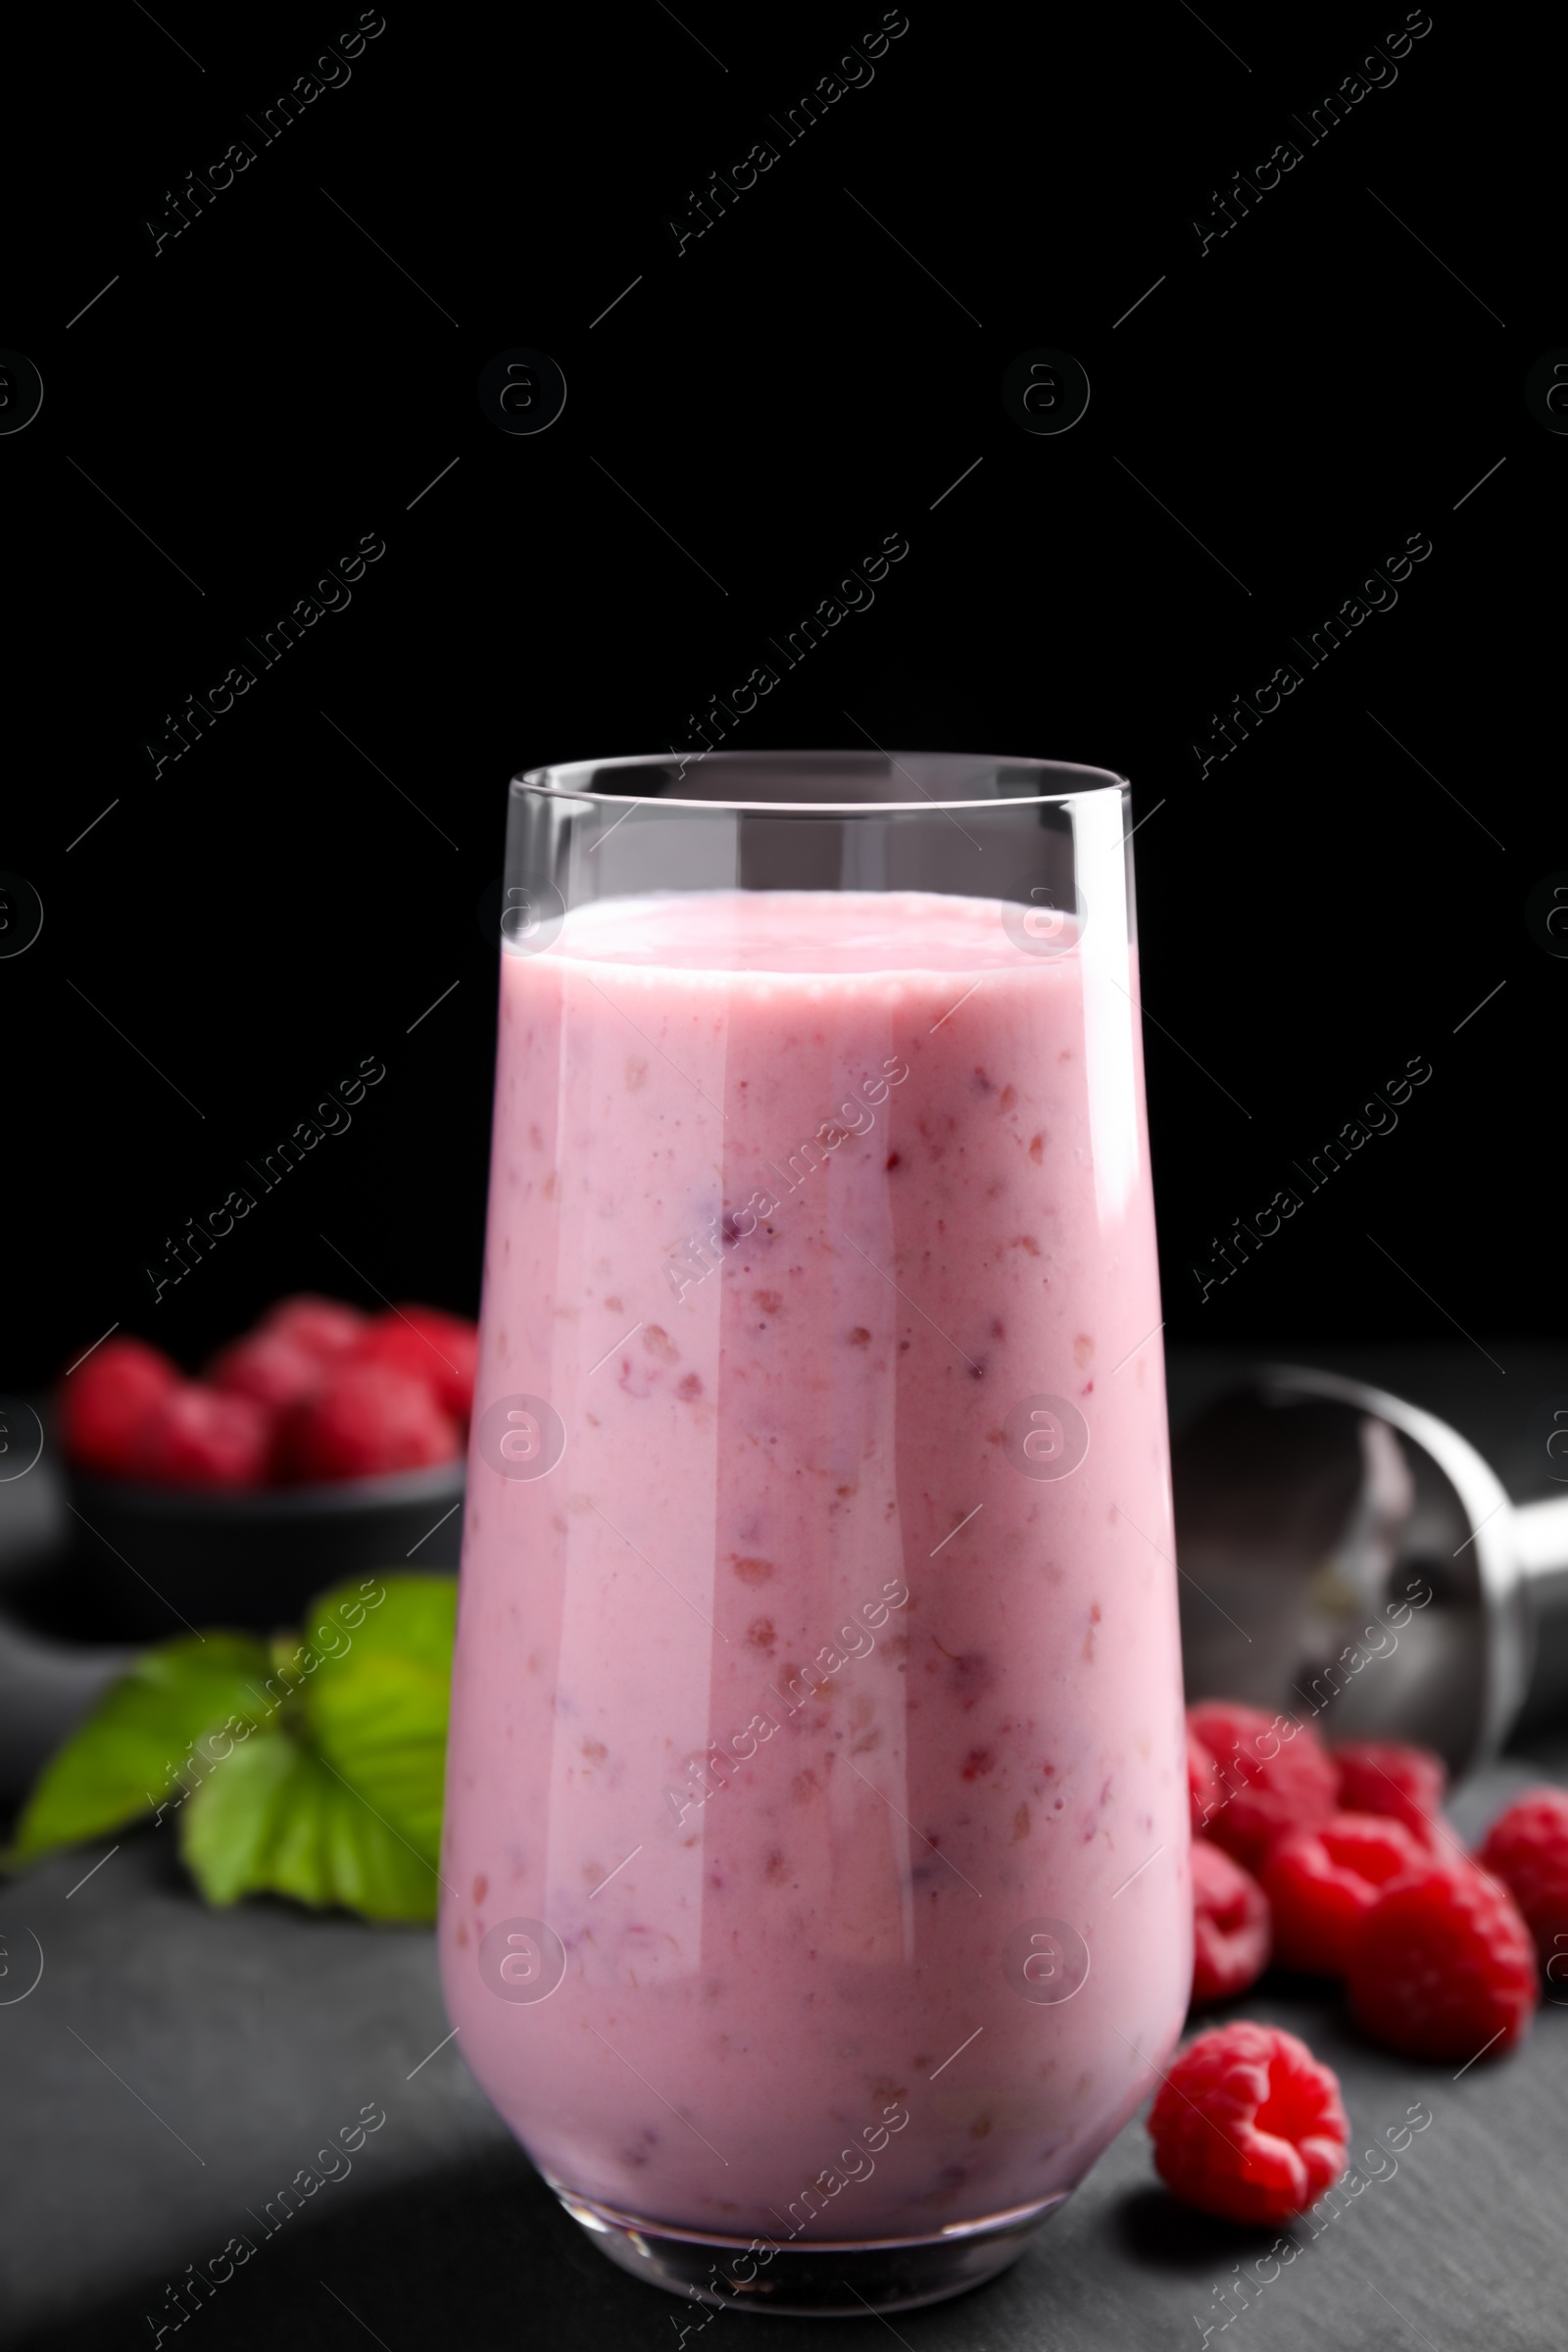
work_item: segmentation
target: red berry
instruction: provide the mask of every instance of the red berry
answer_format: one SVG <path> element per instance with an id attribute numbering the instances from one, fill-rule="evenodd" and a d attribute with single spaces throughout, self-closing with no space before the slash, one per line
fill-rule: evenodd
<path id="1" fill-rule="evenodd" d="M 466 1421 L 471 1411 L 477 1356 L 477 1330 L 473 1324 L 432 1308 L 407 1303 L 370 1323 L 356 1342 L 352 1352 L 354 1360 L 382 1364 L 429 1384 L 445 1410 L 459 1421 Z"/>
<path id="2" fill-rule="evenodd" d="M 1355 1930 L 1387 1882 L 1431 1860 L 1425 1846 L 1396 1820 L 1347 1811 L 1283 1835 L 1272 1846 L 1263 1867 L 1262 1883 L 1274 1915 L 1274 1955 L 1282 1965 L 1317 1974 L 1344 1976 Z"/>
<path id="3" fill-rule="evenodd" d="M 1339 1775 L 1338 1802 L 1342 1811 L 1387 1816 L 1399 1821 L 1422 1840 L 1444 1838 L 1440 1808 L 1446 1784 L 1446 1769 L 1442 1759 L 1430 1750 L 1393 1742 L 1357 1741 L 1335 1746 L 1330 1753 Z"/>
<path id="4" fill-rule="evenodd" d="M 276 1303 L 259 1323 L 258 1332 L 284 1335 L 307 1353 L 324 1361 L 348 1351 L 367 1327 L 368 1318 L 354 1308 L 330 1298 L 309 1294 L 292 1297 Z"/>
<path id="5" fill-rule="evenodd" d="M 1255 1874 L 1275 1837 L 1290 1829 L 1326 1818 L 1336 1807 L 1337 1773 L 1313 1726 L 1238 1702 L 1210 1699 L 1188 1708 L 1189 1730 L 1216 1760 L 1215 1786 L 1204 1833 Z"/>
<path id="6" fill-rule="evenodd" d="M 1194 1838 L 1201 1836 L 1221 1792 L 1217 1788 L 1215 1763 L 1211 1754 L 1189 1731 L 1187 1737 L 1187 1759 L 1191 1829 Z"/>
<path id="7" fill-rule="evenodd" d="M 1368 2035 L 1406 2055 L 1444 2061 L 1469 2061 L 1487 2050 L 1499 2055 L 1519 2041 L 1538 2002 L 1536 1955 L 1529 1931 L 1505 1886 L 1474 1866 L 1424 1862 L 1414 1871 L 1391 1882 L 1363 1917 L 1350 1948 L 1348 1986 L 1351 2011 Z"/>
<path id="8" fill-rule="evenodd" d="M 317 1483 L 374 1476 L 430 1465 L 456 1457 L 461 1447 L 459 1431 L 426 1385 L 377 1363 L 351 1363 L 328 1369 L 319 1388 L 286 1413 L 278 1432 L 277 1476 L 292 1483 Z"/>
<path id="9" fill-rule="evenodd" d="M 255 1486 L 264 1480 L 270 1446 L 271 1415 L 251 1397 L 225 1394 L 197 1383 L 185 1383 L 166 1392 L 140 1432 L 137 1477 L 157 1484 L 191 1489 L 231 1489 Z"/>
<path id="10" fill-rule="evenodd" d="M 78 1467 L 109 1478 L 136 1476 L 140 1470 L 139 1432 L 161 1398 L 182 1381 L 178 1367 L 159 1350 L 131 1338 L 108 1340 L 62 1381 L 58 1401 L 60 1434 L 67 1456 Z"/>
<path id="11" fill-rule="evenodd" d="M 1270 1960 L 1270 1904 L 1256 1881 L 1216 1844 L 1200 1838 L 1191 1849 L 1195 1915 L 1195 1960 L 1192 2005 L 1230 1998 L 1249 1988 Z"/>
<path id="12" fill-rule="evenodd" d="M 1568 1980 L 1568 1790 L 1543 1785 L 1528 1789 L 1494 1821 L 1476 1858 L 1480 1865 L 1507 1886 L 1533 1935 L 1549 1985 Z"/>
<path id="13" fill-rule="evenodd" d="M 224 1392 L 244 1396 L 275 1412 L 295 1402 L 318 1385 L 323 1373 L 320 1359 L 306 1351 L 296 1341 L 282 1331 L 258 1331 L 232 1343 L 214 1356 L 205 1373 L 209 1384 Z"/>
<path id="14" fill-rule="evenodd" d="M 1348 2129 L 1337 2080 L 1296 2036 L 1279 2029 L 1241 2020 L 1202 2034 L 1180 2054 L 1152 2103 L 1148 2122 L 1157 2173 L 1177 2195 L 1207 2214 L 1246 2225 L 1272 2226 L 1307 2209 L 1346 2169 Z"/>

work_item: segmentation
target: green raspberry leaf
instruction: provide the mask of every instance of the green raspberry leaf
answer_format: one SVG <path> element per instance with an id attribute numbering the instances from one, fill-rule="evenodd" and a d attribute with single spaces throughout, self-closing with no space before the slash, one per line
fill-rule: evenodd
<path id="1" fill-rule="evenodd" d="M 46 1768 L 24 1815 L 10 1862 L 17 1863 L 128 1824 L 179 1789 L 180 1851 L 208 1902 L 225 1906 L 253 1893 L 278 1893 L 313 1907 L 343 1906 L 374 1920 L 427 1921 L 435 1916 L 456 1592 L 451 1577 L 397 1574 L 335 1588 L 318 1597 L 306 1616 L 302 1640 L 217 1634 L 171 1642 L 141 1659 Z M 188 1799 L 172 1771 L 195 1749 Z"/>
<path id="2" fill-rule="evenodd" d="M 283 1733 L 248 1743 L 201 1788 L 181 1819 L 180 1852 L 208 1902 L 224 1907 L 251 1893 L 277 1892 L 316 1909 L 339 1905 L 380 1921 L 426 1921 L 434 1917 L 438 1880 L 422 1858 L 402 1841 L 319 1757 Z"/>
<path id="3" fill-rule="evenodd" d="M 236 1718 L 262 1721 L 266 1710 L 256 1689 L 268 1671 L 268 1645 L 250 1635 L 214 1632 L 204 1638 L 181 1637 L 148 1652 L 104 1693 L 92 1713 L 45 1767 L 18 1823 L 15 1841 L 3 1859 L 10 1869 L 29 1864 L 52 1852 L 122 1829 L 164 1804 L 184 1806 L 183 1785 L 173 1778 L 194 1750 L 204 1758 L 188 1775 L 193 1781 L 214 1770 L 210 1740 Z"/>
<path id="4" fill-rule="evenodd" d="M 427 1921 L 435 1915 L 456 1594 L 455 1579 L 408 1574 L 334 1589 L 318 1597 L 305 1617 L 305 1641 L 273 1643 L 273 1670 L 291 1689 L 276 1733 L 241 1764 L 241 1751 L 204 1786 L 181 1822 L 182 1852 L 209 1900 L 226 1904 L 247 1893 L 274 1891 L 315 1907 L 338 1904 L 378 1920 Z"/>
<path id="5" fill-rule="evenodd" d="M 246 1893 L 267 1888 L 272 1848 L 290 1806 L 291 1784 L 303 1759 L 293 1740 L 279 1733 L 248 1740 L 199 1790 L 180 1819 L 180 1853 L 210 1904 L 227 1906 Z"/>
<path id="6" fill-rule="evenodd" d="M 324 1761 L 433 1866 L 438 1861 L 457 1587 L 453 1578 L 411 1577 L 388 1579 L 385 1609 L 356 1634 L 354 1654 L 325 1666 L 311 1681 L 305 1702 L 310 1736 Z"/>
<path id="7" fill-rule="evenodd" d="M 305 1615 L 304 1632 L 311 1645 L 323 1654 L 332 1647 L 334 1635 L 362 1658 L 368 1654 L 410 1657 L 449 1669 L 455 1629 L 457 1585 L 454 1576 L 402 1572 L 334 1587 L 317 1597 Z"/>

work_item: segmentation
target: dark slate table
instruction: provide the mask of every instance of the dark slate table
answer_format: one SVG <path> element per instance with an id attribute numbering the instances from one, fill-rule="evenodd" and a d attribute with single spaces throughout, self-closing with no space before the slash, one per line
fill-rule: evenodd
<path id="1" fill-rule="evenodd" d="M 193 1899 L 165 1828 L 68 1857 L 1 1890 L 0 2329 L 30 2352 L 154 2344 L 170 2313 L 164 2289 L 243 2231 L 257 2249 L 187 2324 L 211 2352 L 341 2352 L 369 2338 L 393 2352 L 455 2340 L 552 2347 L 676 2347 L 681 2328 L 735 2346 L 754 2327 L 778 2345 L 865 2346 L 893 2334 L 913 2352 L 1136 2352 L 1220 2340 L 1225 2281 L 1245 2282 L 1224 2339 L 1264 2352 L 1312 2347 L 1558 2352 L 1568 2339 L 1568 2006 L 1544 2005 L 1520 2055 L 1465 2071 L 1409 2064 L 1359 2043 L 1334 2000 L 1273 1978 L 1235 2010 L 1289 2026 L 1341 2074 L 1358 2156 L 1423 2102 L 1433 2120 L 1383 2178 L 1332 2221 L 1298 2226 L 1301 2255 L 1264 2287 L 1252 2269 L 1270 2236 L 1209 2223 L 1175 2206 L 1156 2184 L 1140 2117 L 1012 2272 L 987 2288 L 891 2321 L 808 2322 L 691 2310 L 614 2271 L 562 2213 L 479 2093 L 447 2031 L 429 1935 L 308 1917 L 278 1902 L 212 1914 Z M 1511 1374 L 1505 1383 L 1467 1349 L 1309 1353 L 1398 1387 L 1464 1426 L 1518 1494 L 1532 1492 L 1523 1424 L 1539 1397 L 1568 1390 L 1568 1352 L 1488 1343 Z M 1461 1793 L 1454 1817 L 1468 1836 L 1529 1779 L 1568 1780 L 1568 1725 L 1501 1760 Z M 386 2119 L 300 2214 L 265 2237 L 267 2202 L 361 2114 Z M 1179 1416 L 1237 1366 L 1233 1351 L 1181 1358 L 1171 1384 Z"/>

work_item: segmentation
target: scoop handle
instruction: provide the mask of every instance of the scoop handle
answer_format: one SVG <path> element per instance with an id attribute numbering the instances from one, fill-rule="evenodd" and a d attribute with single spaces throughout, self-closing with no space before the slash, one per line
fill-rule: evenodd
<path id="1" fill-rule="evenodd" d="M 1522 1571 L 1530 1588 L 1533 1607 L 1539 1614 L 1555 1614 L 1568 1604 L 1568 1493 L 1564 1494 L 1514 1506 L 1512 1528 Z"/>
<path id="2" fill-rule="evenodd" d="M 1511 1515 L 1510 1535 L 1531 1628 L 1532 1660 L 1527 1690 L 1516 1729 L 1527 1731 L 1557 1731 L 1568 1711 L 1568 1494 L 1564 1494 L 1516 1505 Z"/>

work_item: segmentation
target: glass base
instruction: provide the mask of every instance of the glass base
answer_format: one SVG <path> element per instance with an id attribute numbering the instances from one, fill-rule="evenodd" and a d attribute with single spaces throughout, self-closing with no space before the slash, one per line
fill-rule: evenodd
<path id="1" fill-rule="evenodd" d="M 849 2317 L 907 2309 L 952 2297 L 996 2277 L 1021 2255 L 1036 2230 L 1067 2201 L 1068 2190 L 1042 2202 L 953 2227 L 933 2237 L 778 2245 L 768 2261 L 753 2250 L 756 2240 L 677 2230 L 596 2203 L 552 2181 L 563 2205 L 615 2264 L 646 2282 L 713 2307 L 797 2316 Z"/>

